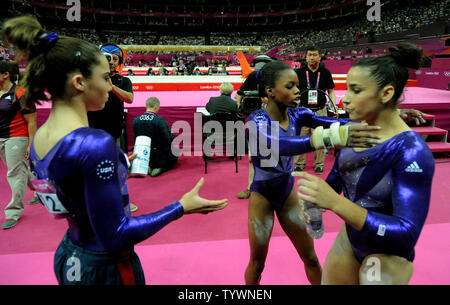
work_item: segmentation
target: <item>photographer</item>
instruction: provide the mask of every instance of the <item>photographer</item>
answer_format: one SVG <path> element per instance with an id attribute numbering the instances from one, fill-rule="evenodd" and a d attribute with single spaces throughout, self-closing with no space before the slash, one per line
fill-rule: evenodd
<path id="1" fill-rule="evenodd" d="M 256 91 L 258 90 L 257 85 L 258 83 L 257 78 L 259 70 L 267 63 L 273 61 L 273 59 L 268 56 L 264 55 L 260 55 L 256 57 L 255 57 L 253 61 L 253 62 L 255 69 L 252 73 L 250 73 L 246 79 L 237 92 L 236 96 L 236 100 L 238 104 L 239 109 L 242 110 L 243 106 L 241 106 L 241 102 L 245 94 L 243 93 L 246 91 Z M 257 91 L 255 95 L 258 95 Z M 247 115 L 250 114 L 249 112 Z M 253 109 L 256 110 L 258 109 Z"/>
<path id="2" fill-rule="evenodd" d="M 260 109 L 263 103 L 266 104 L 267 102 L 266 98 L 259 97 L 258 88 L 258 82 L 259 72 L 262 67 L 267 63 L 274 60 L 268 56 L 264 55 L 260 55 L 254 58 L 253 62 L 255 69 L 252 73 L 249 74 L 247 78 L 236 93 L 236 99 L 238 106 L 238 116 L 247 116 L 254 111 Z M 248 199 L 250 196 L 250 186 L 253 182 L 254 170 L 252 162 L 249 157 L 249 183 L 246 189 L 238 194 L 237 197 L 240 199 Z"/>
<path id="3" fill-rule="evenodd" d="M 118 145 L 120 145 L 120 138 L 122 134 L 122 129 L 124 122 L 124 102 L 130 104 L 133 102 L 133 97 L 132 84 L 129 78 L 124 77 L 117 72 L 118 66 L 122 64 L 124 60 L 123 56 L 123 52 L 118 46 L 111 44 L 106 44 L 101 47 L 101 51 L 106 55 L 109 62 L 110 72 L 110 78 L 112 85 L 112 91 L 109 92 L 109 97 L 103 109 L 99 111 L 88 111 L 89 127 L 105 130 L 112 136 Z"/>
<path id="4" fill-rule="evenodd" d="M 119 74 L 117 69 L 125 60 L 122 49 L 113 44 L 106 44 L 101 47 L 101 51 L 106 57 L 108 61 L 110 70 L 109 79 L 112 89 L 108 94 L 108 99 L 102 110 L 96 111 L 89 111 L 87 112 L 89 124 L 90 127 L 103 130 L 110 134 L 118 145 L 125 151 L 128 151 L 126 145 L 121 145 L 120 140 L 125 125 L 124 112 L 124 102 L 130 104 L 133 102 L 133 97 L 132 84 L 130 79 Z M 138 209 L 134 204 L 130 204 L 132 213 Z"/>

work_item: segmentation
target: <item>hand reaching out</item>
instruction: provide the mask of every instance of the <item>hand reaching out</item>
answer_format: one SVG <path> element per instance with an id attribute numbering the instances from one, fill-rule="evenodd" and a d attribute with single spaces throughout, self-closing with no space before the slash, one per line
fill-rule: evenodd
<path id="1" fill-rule="evenodd" d="M 228 204 L 228 199 L 216 200 L 210 200 L 199 197 L 199 192 L 204 183 L 204 178 L 201 178 L 194 188 L 183 196 L 179 201 L 182 205 L 184 209 L 185 214 L 197 213 L 201 213 L 205 214 L 225 208 Z"/>

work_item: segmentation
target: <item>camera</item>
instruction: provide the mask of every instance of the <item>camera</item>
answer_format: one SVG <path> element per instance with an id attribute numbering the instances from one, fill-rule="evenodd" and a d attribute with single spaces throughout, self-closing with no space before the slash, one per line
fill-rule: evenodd
<path id="1" fill-rule="evenodd" d="M 261 109 L 262 105 L 261 96 L 260 98 L 259 93 L 256 89 L 251 91 L 243 91 L 243 95 L 240 106 L 238 112 L 246 116 L 252 113 L 253 111 Z"/>
<path id="2" fill-rule="evenodd" d="M 113 62 L 113 58 L 112 54 L 108 53 L 103 53 L 104 56 L 105 54 L 106 60 L 107 58 L 108 63 L 112 63 Z"/>

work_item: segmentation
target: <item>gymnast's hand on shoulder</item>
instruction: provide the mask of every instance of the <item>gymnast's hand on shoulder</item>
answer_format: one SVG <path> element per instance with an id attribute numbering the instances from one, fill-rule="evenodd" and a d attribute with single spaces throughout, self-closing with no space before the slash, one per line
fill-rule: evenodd
<path id="1" fill-rule="evenodd" d="M 201 178 L 192 190 L 182 196 L 182 197 L 179 201 L 182 205 L 184 209 L 184 214 L 198 213 L 207 214 L 207 213 L 223 209 L 228 205 L 228 199 L 216 200 L 211 200 L 205 199 L 199 196 L 199 192 L 204 183 L 204 178 Z"/>
<path id="2" fill-rule="evenodd" d="M 399 109 L 399 114 L 401 117 L 405 122 L 414 121 L 417 126 L 421 124 L 426 123 L 426 121 L 424 118 L 425 114 L 418 110 L 414 109 Z"/>
<path id="3" fill-rule="evenodd" d="M 380 143 L 380 137 L 374 133 L 382 128 L 378 126 L 370 126 L 366 123 L 350 122 L 343 126 L 348 126 L 348 130 L 347 147 L 359 147 L 366 148 L 371 147 Z"/>

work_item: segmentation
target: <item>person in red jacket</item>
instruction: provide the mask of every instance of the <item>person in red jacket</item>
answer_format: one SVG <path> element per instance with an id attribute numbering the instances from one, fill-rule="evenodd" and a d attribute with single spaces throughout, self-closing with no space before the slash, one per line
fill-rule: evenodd
<path id="1" fill-rule="evenodd" d="M 12 192 L 12 196 L 11 200 L 5 209 L 5 220 L 1 228 L 8 229 L 16 225 L 23 213 L 24 209 L 24 201 L 29 175 L 29 171 L 27 162 L 31 143 L 37 128 L 36 123 L 36 109 L 27 109 L 22 106 L 19 98 L 22 94 L 17 89 L 16 82 L 18 78 L 19 70 L 18 65 L 5 61 L 0 61 L 0 157 L 7 167 L 7 179 Z"/>

